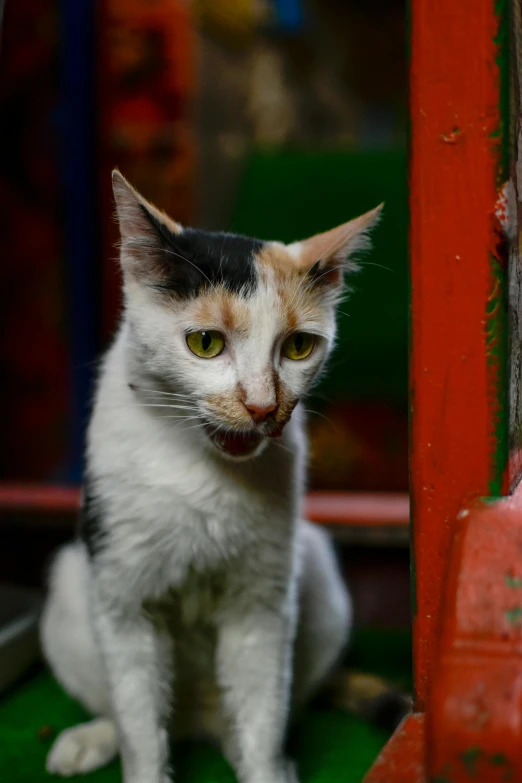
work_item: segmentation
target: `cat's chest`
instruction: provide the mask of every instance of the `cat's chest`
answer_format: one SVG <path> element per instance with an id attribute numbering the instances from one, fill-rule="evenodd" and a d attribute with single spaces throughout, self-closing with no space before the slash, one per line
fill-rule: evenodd
<path id="1" fill-rule="evenodd" d="M 245 465 L 218 463 L 202 449 L 182 448 L 181 443 L 162 436 L 151 440 L 149 430 L 143 430 L 140 437 L 127 438 L 125 450 L 121 440 L 103 439 L 90 452 L 90 473 L 96 480 L 96 488 L 104 501 L 105 518 L 102 523 L 108 530 L 106 559 L 111 568 L 128 586 L 129 592 L 144 597 L 159 597 L 173 587 L 177 590 L 187 584 L 190 574 L 205 575 L 229 569 L 232 562 L 248 570 L 250 560 L 268 547 L 279 548 L 294 520 L 297 493 L 294 481 L 294 459 L 288 450 L 277 450 L 274 456 L 269 453 Z M 191 613 L 194 600 L 186 591 L 187 613 Z"/>
<path id="2" fill-rule="evenodd" d="M 129 515 L 140 518 L 143 526 L 163 538 L 166 547 L 171 540 L 179 551 L 194 552 L 213 544 L 217 547 L 238 545 L 242 537 L 248 539 L 264 519 L 277 520 L 290 514 L 296 492 L 295 461 L 290 453 L 276 451 L 275 455 L 263 454 L 259 459 L 246 464 L 227 463 L 208 454 L 202 449 L 183 449 L 181 444 L 166 438 L 163 443 L 157 441 L 154 449 L 148 447 L 145 453 L 135 451 L 131 462 L 116 478 L 122 490 L 113 496 L 117 506 L 116 514 L 124 518 Z M 99 473 L 108 475 L 105 464 Z"/>
<path id="3" fill-rule="evenodd" d="M 189 568 L 182 583 L 167 590 L 160 600 L 151 602 L 150 609 L 159 615 L 178 639 L 182 637 L 182 632 L 188 632 L 192 635 L 197 634 L 208 635 L 215 624 L 214 619 L 223 601 L 229 586 L 230 579 L 226 569 L 218 569 L 198 574 L 193 568 Z"/>
<path id="4" fill-rule="evenodd" d="M 181 616 L 187 620 L 210 612 L 210 604 L 220 592 L 223 574 L 250 568 L 249 562 L 265 548 L 280 548 L 293 522 L 293 506 L 290 497 L 275 497 L 250 485 L 224 483 L 184 489 L 177 484 L 134 484 L 119 494 L 112 520 L 108 520 L 111 530 L 108 556 L 118 563 L 117 573 L 123 572 L 133 591 L 145 597 L 160 596 L 173 589 L 178 596 Z"/>

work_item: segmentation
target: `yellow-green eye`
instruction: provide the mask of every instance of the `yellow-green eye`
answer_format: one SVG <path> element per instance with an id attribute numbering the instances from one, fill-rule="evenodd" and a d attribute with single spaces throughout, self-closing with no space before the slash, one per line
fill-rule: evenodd
<path id="1" fill-rule="evenodd" d="M 189 333 L 186 338 L 187 344 L 192 353 L 201 358 L 209 359 L 214 358 L 221 354 L 225 346 L 225 341 L 224 337 L 220 332 L 211 330 L 206 330 Z"/>
<path id="2" fill-rule="evenodd" d="M 304 332 L 295 332 L 284 341 L 282 348 L 282 352 L 285 357 L 294 360 L 301 360 L 310 355 L 315 345 L 316 340 L 315 336 Z"/>

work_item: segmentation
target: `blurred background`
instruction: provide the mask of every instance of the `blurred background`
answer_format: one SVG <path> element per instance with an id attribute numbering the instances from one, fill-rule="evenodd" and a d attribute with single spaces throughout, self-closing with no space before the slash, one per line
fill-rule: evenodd
<path id="1" fill-rule="evenodd" d="M 109 172 L 116 165 L 143 194 L 183 223 L 290 242 L 331 227 L 386 201 L 385 218 L 375 237 L 375 251 L 368 257 L 340 317 L 340 342 L 329 371 L 309 406 L 328 418 L 312 417 L 312 486 L 323 489 L 407 490 L 407 302 L 405 126 L 407 109 L 404 0 L 74 0 L 6 0 L 0 55 L 0 256 L 0 338 L 2 439 L 0 479 L 73 482 L 81 481 L 83 438 L 97 357 L 115 330 L 121 303 Z"/>
<path id="2" fill-rule="evenodd" d="M 335 226 L 385 201 L 384 219 L 375 234 L 375 246 L 353 283 L 353 295 L 341 306 L 339 343 L 328 372 L 309 401 L 311 448 L 310 483 L 314 491 L 407 493 L 407 315 L 408 311 L 406 127 L 407 111 L 406 13 L 403 0 L 42 0 L 6 0 L 3 16 L 0 55 L 0 316 L 1 427 L 0 482 L 34 482 L 75 486 L 81 483 L 84 437 L 98 356 L 114 333 L 121 304 L 110 174 L 116 165 L 144 195 L 182 223 L 290 242 Z M 34 512 L 23 523 L 0 509 L 1 567 L 14 582 L 40 583 L 43 557 L 72 528 L 58 525 L 56 513 L 35 531 Z M 407 622 L 407 532 L 401 540 L 401 616 Z M 36 553 L 18 558 L 29 531 Z M 384 566 L 392 557 L 387 549 L 379 557 L 375 548 L 371 556 Z M 387 615 L 382 603 L 372 611 Z"/>
<path id="3" fill-rule="evenodd" d="M 37 611 L 50 557 L 59 545 L 73 536 L 82 474 L 85 431 L 99 356 L 116 331 L 121 303 L 110 173 L 116 165 L 143 194 L 182 223 L 290 242 L 333 227 L 385 201 L 384 219 L 375 233 L 374 249 L 352 282 L 353 294 L 340 306 L 340 339 L 328 372 L 308 402 L 311 455 L 307 515 L 333 530 L 354 599 L 356 628 L 349 653 L 352 666 L 393 678 L 403 689 L 411 687 L 408 521 L 408 414 L 407 139 L 407 32 L 404 0 L 5 0 L 0 0 L 0 530 L 0 584 L 0 628 L 0 690 L 12 688 L 0 702 L 0 776 L 14 783 L 45 781 L 44 757 L 57 730 L 86 718 L 40 668 L 30 678 L 26 668 L 38 658 Z M 320 713 L 304 721 L 297 753 L 304 779 L 360 781 L 386 739 L 388 733 L 347 715 Z M 230 772 L 212 749 L 199 748 L 179 778 L 232 780 Z M 98 780 L 116 780 L 111 769 Z"/>

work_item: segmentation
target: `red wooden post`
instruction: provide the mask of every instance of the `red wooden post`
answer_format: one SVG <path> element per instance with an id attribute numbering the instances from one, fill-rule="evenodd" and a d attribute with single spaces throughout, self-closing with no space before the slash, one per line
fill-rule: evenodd
<path id="1" fill-rule="evenodd" d="M 500 181 L 501 87 L 498 60 L 499 4 L 493 0 L 412 0 L 411 15 L 411 330 L 411 479 L 414 598 L 414 657 L 415 715 L 409 718 L 388 744 L 366 779 L 366 783 L 420 783 L 427 780 L 458 782 L 474 778 L 480 762 L 480 780 L 522 780 L 518 766 L 505 767 L 522 725 L 519 692 L 509 701 L 494 684 L 497 671 L 491 659 L 480 670 L 481 634 L 486 634 L 488 650 L 497 649 L 505 626 L 506 594 L 495 593 L 486 623 L 480 617 L 487 591 L 504 579 L 503 564 L 509 564 L 509 555 L 501 541 L 493 559 L 488 551 L 474 552 L 475 540 L 487 545 L 487 524 L 498 525 L 508 548 L 522 536 L 506 533 L 522 519 L 522 497 L 518 497 L 509 520 L 495 507 L 471 513 L 466 521 L 458 513 L 481 496 L 499 496 L 507 455 L 503 345 L 503 275 L 496 255 L 499 238 L 494 210 Z M 477 676 L 488 683 L 485 697 L 492 723 L 473 724 Z M 502 667 L 502 682 L 513 685 L 521 675 L 511 661 Z M 501 705 L 514 725 L 502 743 Z M 471 593 L 462 590 L 467 580 L 475 586 Z M 479 737 L 484 751 L 472 742 Z M 462 620 L 471 612 L 469 625 Z M 489 748 L 498 743 L 499 753 Z"/>
<path id="2" fill-rule="evenodd" d="M 500 493 L 504 438 L 501 399 L 504 392 L 499 358 L 501 282 L 495 270 L 494 256 L 498 239 L 495 232 L 494 209 L 498 187 L 500 111 L 500 80 L 495 39 L 499 29 L 495 0 L 437 0 L 413 0 L 411 20 L 411 282 L 412 287 L 411 422 L 411 480 L 416 600 L 414 607 L 414 673 L 417 710 L 423 710 L 437 652 L 442 589 L 457 512 L 473 497 Z"/>

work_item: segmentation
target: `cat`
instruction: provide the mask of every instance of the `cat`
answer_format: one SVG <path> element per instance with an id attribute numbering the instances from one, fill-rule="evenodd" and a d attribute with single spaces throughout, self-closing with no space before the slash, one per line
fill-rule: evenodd
<path id="1" fill-rule="evenodd" d="M 350 633 L 353 609 L 327 534 L 302 518 L 306 455 L 302 399 L 318 376 L 335 342 L 336 306 L 343 293 L 343 273 L 355 270 L 354 254 L 368 245 L 368 235 L 379 219 L 381 206 L 328 232 L 288 245 L 235 235 L 184 228 L 144 199 L 117 170 L 113 172 L 113 187 L 120 230 L 124 305 L 120 328 L 101 366 L 87 441 L 87 459 L 78 539 L 60 551 L 51 567 L 49 592 L 42 616 L 41 635 L 45 656 L 58 681 L 96 717 L 61 733 L 47 757 L 47 771 L 65 776 L 97 769 L 120 753 L 124 783 L 168 783 L 171 779 L 168 739 L 202 735 L 217 739 L 241 783 L 288 783 L 297 777 L 283 750 L 288 717 L 317 693 L 337 665 Z"/>

